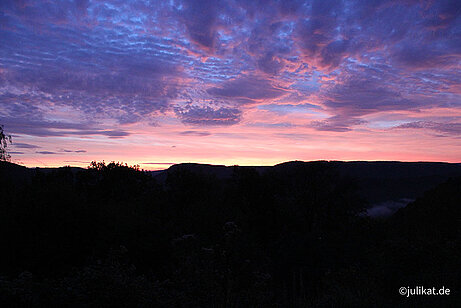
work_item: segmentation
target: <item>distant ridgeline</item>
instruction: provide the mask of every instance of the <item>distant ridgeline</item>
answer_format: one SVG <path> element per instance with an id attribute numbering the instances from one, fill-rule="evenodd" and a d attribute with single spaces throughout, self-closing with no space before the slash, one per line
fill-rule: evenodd
<path id="1" fill-rule="evenodd" d="M 331 161 L 317 161 L 311 162 L 293 161 L 271 166 L 239 167 L 240 168 L 257 170 L 259 174 L 271 173 L 275 176 L 288 178 L 300 168 L 315 165 L 327 166 L 336 169 L 339 175 L 349 178 L 357 184 L 360 195 L 368 202 L 370 206 L 388 201 L 413 200 L 420 196 L 426 191 L 444 182 L 451 177 L 461 176 L 461 163 L 417 162 L 395 162 L 391 161 L 375 162 L 357 161 L 353 162 Z M 174 165 L 163 171 L 152 171 L 153 176 L 161 182 L 165 181 L 168 173 L 180 169 L 184 169 L 195 173 L 213 175 L 220 179 L 227 179 L 232 176 L 234 167 L 230 166 L 187 163 Z"/>
<path id="2" fill-rule="evenodd" d="M 461 176 L 461 163 L 421 162 L 408 162 L 380 161 L 375 162 L 359 161 L 348 162 L 336 161 L 315 161 L 311 162 L 294 161 L 282 163 L 274 166 L 238 166 L 242 169 L 254 169 L 260 174 L 268 174 L 278 177 L 283 181 L 287 179 L 304 167 L 315 166 L 323 166 L 336 171 L 338 175 L 349 179 L 356 184 L 360 195 L 366 200 L 370 208 L 377 205 L 389 203 L 395 203 L 412 201 L 418 197 L 422 196 L 424 192 L 444 182 L 451 177 Z M 165 170 L 148 172 L 159 182 L 164 183 L 169 173 L 181 170 L 186 170 L 195 174 L 212 176 L 219 180 L 231 179 L 235 166 L 214 165 L 191 163 L 183 163 L 172 166 Z M 31 176 L 37 171 L 48 173 L 58 168 L 29 168 L 5 162 L 0 162 L 1 169 L 0 174 L 6 174 L 14 180 L 26 179 Z M 83 169 L 72 167 L 73 173 Z"/>

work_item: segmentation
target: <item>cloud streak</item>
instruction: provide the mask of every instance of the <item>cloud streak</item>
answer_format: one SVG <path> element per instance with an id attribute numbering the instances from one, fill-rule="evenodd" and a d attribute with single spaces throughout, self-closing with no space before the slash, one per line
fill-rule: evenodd
<path id="1" fill-rule="evenodd" d="M 432 130 L 437 132 L 444 133 L 450 135 L 461 136 L 461 123 L 441 123 L 429 121 L 415 121 L 417 122 L 412 122 L 403 124 L 396 127 L 396 128 L 401 129 L 425 129 Z"/>

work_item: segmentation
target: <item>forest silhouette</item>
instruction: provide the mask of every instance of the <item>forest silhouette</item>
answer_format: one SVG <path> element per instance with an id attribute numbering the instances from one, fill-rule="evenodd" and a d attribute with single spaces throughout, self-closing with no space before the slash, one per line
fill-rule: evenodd
<path id="1" fill-rule="evenodd" d="M 227 167 L 229 176 L 220 176 L 206 168 L 194 168 L 188 165 L 177 165 L 156 177 L 134 166 L 117 163 L 94 162 L 86 169 L 66 167 L 46 170 L 27 168 L 7 162 L 0 162 L 0 225 L 2 237 L 0 260 L 0 301 L 4 307 L 25 306 L 60 307 L 282 307 L 368 307 L 446 304 L 452 306 L 461 304 L 458 293 L 461 274 L 461 177 L 454 177 L 432 189 L 387 219 L 373 219 L 364 215 L 368 203 L 359 192 L 357 180 L 339 172 L 338 164 L 330 162 L 290 163 L 261 170 L 249 167 Z M 407 298 L 397 294 L 400 286 L 448 287 L 453 291 L 451 296 L 416 297 Z"/>

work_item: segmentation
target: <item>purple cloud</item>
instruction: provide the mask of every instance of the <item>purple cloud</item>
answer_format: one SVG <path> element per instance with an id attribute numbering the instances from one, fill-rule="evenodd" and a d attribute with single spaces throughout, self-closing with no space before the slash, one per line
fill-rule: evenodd
<path id="1" fill-rule="evenodd" d="M 206 131 L 183 131 L 179 133 L 180 135 L 191 136 L 198 136 L 200 137 L 207 136 L 211 135 L 211 133 Z"/>
<path id="2" fill-rule="evenodd" d="M 381 80 L 377 78 L 370 78 L 370 75 L 360 75 L 361 74 L 345 75 L 343 81 L 328 88 L 323 92 L 324 104 L 327 107 L 345 114 L 356 116 L 384 110 L 403 110 L 417 107 L 418 103 L 404 97 L 401 92 L 387 84 L 388 81 L 381 77 Z"/>
<path id="3" fill-rule="evenodd" d="M 366 122 L 357 118 L 351 117 L 334 116 L 325 120 L 317 121 L 311 121 L 310 126 L 320 131 L 346 132 L 352 130 L 351 127 L 358 125 L 365 124 Z"/>
<path id="4" fill-rule="evenodd" d="M 17 148 L 28 149 L 33 149 L 40 148 L 39 146 L 25 143 L 16 143 L 16 142 L 12 145 L 15 145 L 13 146 Z"/>
<path id="5" fill-rule="evenodd" d="M 85 153 L 88 151 L 84 150 L 69 150 L 63 149 L 62 152 L 69 153 Z"/>
<path id="6" fill-rule="evenodd" d="M 461 136 L 461 123 L 441 123 L 429 121 L 417 121 L 415 122 L 411 122 L 399 125 L 395 128 L 402 129 L 427 129 L 442 133 L 448 134 L 451 135 Z"/>
<path id="7" fill-rule="evenodd" d="M 176 115 L 180 118 L 183 123 L 186 124 L 204 126 L 210 126 L 221 125 L 225 126 L 237 124 L 240 120 L 241 115 L 241 111 L 235 108 L 223 107 L 215 108 L 208 106 L 204 106 L 204 107 L 188 105 L 184 107 L 176 107 L 175 110 Z"/>
<path id="8" fill-rule="evenodd" d="M 180 18 L 187 28 L 187 32 L 191 40 L 209 52 L 213 51 L 217 34 L 216 28 L 217 10 L 219 6 L 215 1 L 203 0 L 186 0 L 181 2 L 183 7 L 179 12 Z"/>
<path id="9" fill-rule="evenodd" d="M 44 155 L 53 155 L 58 154 L 58 153 L 50 151 L 36 151 L 36 153 Z"/>
<path id="10" fill-rule="evenodd" d="M 94 124 L 88 123 L 69 123 L 53 121 L 54 122 L 39 119 L 35 120 L 27 120 L 27 118 L 22 118 L 6 117 L 4 118 L 0 118 L 0 121 L 6 125 L 9 130 L 15 133 L 41 137 L 50 137 L 54 136 L 56 137 L 78 135 L 99 135 L 106 136 L 110 138 L 122 138 L 130 135 L 128 131 L 98 128 Z"/>
<path id="11" fill-rule="evenodd" d="M 211 87 L 206 91 L 210 94 L 219 97 L 223 97 L 231 99 L 245 99 L 249 101 L 261 99 L 271 99 L 279 97 L 286 93 L 285 90 L 278 88 L 273 86 L 269 80 L 261 79 L 255 77 L 245 76 L 240 78 L 227 81 L 217 87 Z"/>
<path id="12" fill-rule="evenodd" d="M 427 75 L 421 76 L 416 75 L 412 78 L 401 76 L 398 71 L 388 66 L 378 65 L 369 65 L 365 67 L 355 67 L 342 70 L 336 78 L 336 82 L 324 85 L 319 92 L 315 94 L 324 106 L 325 111 L 333 115 L 329 119 L 321 121 L 315 121 L 310 124 L 319 130 L 344 131 L 349 131 L 352 126 L 367 124 L 361 118 L 370 114 L 386 111 L 396 111 L 411 110 L 416 112 L 423 108 L 441 107 L 447 104 L 450 98 L 442 99 L 431 99 L 435 91 L 435 84 L 432 77 Z"/>

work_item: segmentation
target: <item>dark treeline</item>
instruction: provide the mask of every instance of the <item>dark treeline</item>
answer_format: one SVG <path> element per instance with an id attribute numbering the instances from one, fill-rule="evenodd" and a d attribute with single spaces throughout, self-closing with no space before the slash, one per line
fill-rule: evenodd
<path id="1" fill-rule="evenodd" d="M 234 167 L 231 178 L 219 178 L 212 174 L 196 172 L 180 167 L 168 172 L 165 180 L 159 182 L 149 174 L 134 167 L 113 163 L 94 163 L 87 169 L 60 168 L 49 172 L 37 172 L 31 177 L 24 176 L 21 167 L 4 162 L 0 168 L 11 170 L 0 175 L 0 226 L 2 251 L 0 255 L 0 302 L 4 307 L 25 306 L 64 307 L 289 307 L 395 307 L 411 305 L 460 305 L 461 249 L 461 178 L 454 178 L 425 193 L 422 197 L 386 220 L 374 220 L 362 215 L 367 203 L 357 194 L 357 187 L 352 179 L 340 176 L 333 164 L 319 162 L 272 169 L 263 173 L 249 167 Z M 409 298 L 399 295 L 398 291 L 401 286 L 447 287 L 452 290 L 450 296 L 422 296 Z"/>

